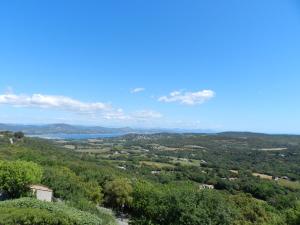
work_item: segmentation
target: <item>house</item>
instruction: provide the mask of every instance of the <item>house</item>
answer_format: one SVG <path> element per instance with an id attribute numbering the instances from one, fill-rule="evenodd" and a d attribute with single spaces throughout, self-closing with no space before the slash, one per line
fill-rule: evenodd
<path id="1" fill-rule="evenodd" d="M 162 173 L 160 172 L 162 171 L 151 171 L 152 176 L 153 175 Z"/>
<path id="2" fill-rule="evenodd" d="M 214 185 L 202 184 L 198 186 L 200 187 L 199 188 L 203 190 L 204 189 L 214 189 Z"/>
<path id="3" fill-rule="evenodd" d="M 118 166 L 116 167 L 122 170 L 126 170 L 126 167 L 122 166 Z"/>
<path id="4" fill-rule="evenodd" d="M 35 196 L 36 196 L 37 199 L 42 201 L 51 202 L 53 197 L 53 190 L 52 190 L 45 186 L 41 185 L 31 185 L 30 188 Z"/>

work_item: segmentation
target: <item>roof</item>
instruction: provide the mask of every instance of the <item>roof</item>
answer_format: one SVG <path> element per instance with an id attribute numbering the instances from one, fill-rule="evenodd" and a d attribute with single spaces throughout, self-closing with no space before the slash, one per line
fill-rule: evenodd
<path id="1" fill-rule="evenodd" d="M 30 189 L 37 190 L 45 191 L 49 192 L 53 192 L 53 190 L 45 186 L 41 185 L 32 185 L 31 184 Z"/>

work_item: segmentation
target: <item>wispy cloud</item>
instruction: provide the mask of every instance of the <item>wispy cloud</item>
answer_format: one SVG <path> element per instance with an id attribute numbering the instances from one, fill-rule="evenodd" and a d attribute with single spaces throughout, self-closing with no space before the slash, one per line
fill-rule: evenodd
<path id="1" fill-rule="evenodd" d="M 0 104 L 10 105 L 14 107 L 32 107 L 48 109 L 56 109 L 75 112 L 76 113 L 84 113 L 91 114 L 96 113 L 100 114 L 105 118 L 110 118 L 121 119 L 124 117 L 122 109 L 114 108 L 109 104 L 101 102 L 83 102 L 69 97 L 56 95 L 32 94 L 34 95 L 19 95 L 11 93 L 8 93 L 0 95 Z"/>
<path id="2" fill-rule="evenodd" d="M 0 96 L 0 104 L 7 104 L 18 107 L 30 107 L 51 108 L 55 108 L 67 110 L 85 112 L 96 111 L 111 110 L 111 105 L 100 102 L 90 103 L 83 102 L 73 99 L 69 97 L 52 95 L 35 94 L 31 95 L 18 95 L 11 93 L 7 93 Z"/>
<path id="3" fill-rule="evenodd" d="M 172 92 L 167 96 L 163 96 L 158 99 L 158 101 L 163 102 L 169 103 L 174 102 L 178 102 L 185 105 L 191 105 L 189 106 L 195 105 L 202 104 L 207 101 L 215 97 L 215 92 L 211 90 L 201 90 L 203 91 L 192 92 L 188 92 L 176 91 Z"/>
<path id="4" fill-rule="evenodd" d="M 143 110 L 131 113 L 125 113 L 123 109 L 114 107 L 110 104 L 101 102 L 85 102 L 71 98 L 66 96 L 54 95 L 35 94 L 29 95 L 21 95 L 10 93 L 6 93 L 1 95 L 0 96 L 0 105 L 2 104 L 9 105 L 15 107 L 27 107 L 49 109 L 54 109 L 73 112 L 81 115 L 85 115 L 90 118 L 97 120 L 98 119 L 133 122 L 134 121 L 142 121 L 156 119 L 160 118 L 163 116 L 158 112 L 150 110 Z"/>
<path id="5" fill-rule="evenodd" d="M 137 88 L 135 88 L 130 91 L 130 93 L 135 94 L 135 93 L 139 93 L 145 91 L 145 88 L 139 87 Z"/>

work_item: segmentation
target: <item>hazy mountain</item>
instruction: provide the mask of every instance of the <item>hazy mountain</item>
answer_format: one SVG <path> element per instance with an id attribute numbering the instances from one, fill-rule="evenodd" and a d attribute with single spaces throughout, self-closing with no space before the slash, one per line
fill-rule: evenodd
<path id="1" fill-rule="evenodd" d="M 5 124 L 1 123 L 0 126 L 0 131 L 14 131 L 12 132 L 21 131 L 27 134 L 33 135 L 48 134 L 56 134 L 60 133 L 69 134 L 102 134 L 122 133 L 126 134 L 131 133 L 143 133 L 141 134 L 150 133 L 160 133 L 164 132 L 177 133 L 215 133 L 211 130 L 203 130 L 197 129 L 199 130 L 177 129 L 162 129 L 158 128 L 152 129 L 132 128 L 128 127 L 116 128 L 112 128 L 97 126 L 88 126 L 72 125 L 60 123 L 58 124 L 36 125 L 9 124 Z"/>
<path id="2" fill-rule="evenodd" d="M 26 134 L 54 134 L 58 133 L 77 134 L 83 133 L 82 134 L 106 133 L 129 133 L 134 132 L 134 130 L 130 128 L 126 127 L 122 128 L 109 128 L 97 126 L 81 126 L 65 124 L 59 124 L 37 125 L 30 125 L 10 124 L 0 124 L 0 131 L 14 131 L 12 132 L 20 131 L 24 132 Z"/>

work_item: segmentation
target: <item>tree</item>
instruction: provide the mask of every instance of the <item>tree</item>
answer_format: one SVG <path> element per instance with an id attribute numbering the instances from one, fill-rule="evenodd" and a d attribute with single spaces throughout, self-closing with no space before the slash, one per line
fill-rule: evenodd
<path id="1" fill-rule="evenodd" d="M 298 202 L 297 202 L 296 206 L 286 211 L 286 214 L 287 224 L 292 225 L 299 225 L 300 223 L 300 201 Z"/>
<path id="2" fill-rule="evenodd" d="M 185 225 L 220 225 L 218 224 L 227 225 L 234 224 L 235 212 L 231 204 L 226 200 L 222 194 L 216 191 L 208 190 L 199 191 L 193 184 L 183 183 L 177 183 L 165 185 L 157 185 L 147 182 L 139 181 L 134 185 L 133 200 L 131 207 L 133 218 L 133 224 L 138 224 Z"/>
<path id="3" fill-rule="evenodd" d="M 22 132 L 15 132 L 14 135 L 14 137 L 18 139 L 22 139 L 24 137 L 24 133 Z"/>
<path id="4" fill-rule="evenodd" d="M 114 208 L 123 210 L 124 208 L 125 207 L 130 205 L 132 201 L 132 197 L 131 195 L 133 191 L 131 184 L 127 179 L 123 179 L 119 178 L 112 181 L 107 182 L 104 187 L 105 199 L 105 203 L 109 206 Z"/>
<path id="5" fill-rule="evenodd" d="M 41 182 L 43 171 L 41 167 L 35 163 L 31 162 L 21 161 L 0 161 L 0 190 L 10 198 L 17 198 L 26 194 L 30 190 L 29 187 L 30 184 L 39 183 Z"/>
<path id="6" fill-rule="evenodd" d="M 65 200 L 76 202 L 81 202 L 86 199 L 94 203 L 94 204 L 98 204 L 102 202 L 102 197 L 103 197 L 101 188 L 96 181 L 86 181 L 82 178 L 76 175 L 73 171 L 66 167 L 46 167 L 44 175 L 43 182 L 49 186 L 54 190 L 54 195 Z"/>
<path id="7" fill-rule="evenodd" d="M 247 194 L 236 194 L 238 195 L 227 196 L 229 202 L 232 202 L 238 212 L 238 215 L 236 219 L 234 224 L 239 225 L 258 224 L 275 225 L 279 225 L 286 224 L 283 217 L 276 213 L 275 209 L 268 205 L 266 202 L 262 201 L 256 199 L 251 197 L 251 195 Z"/>

